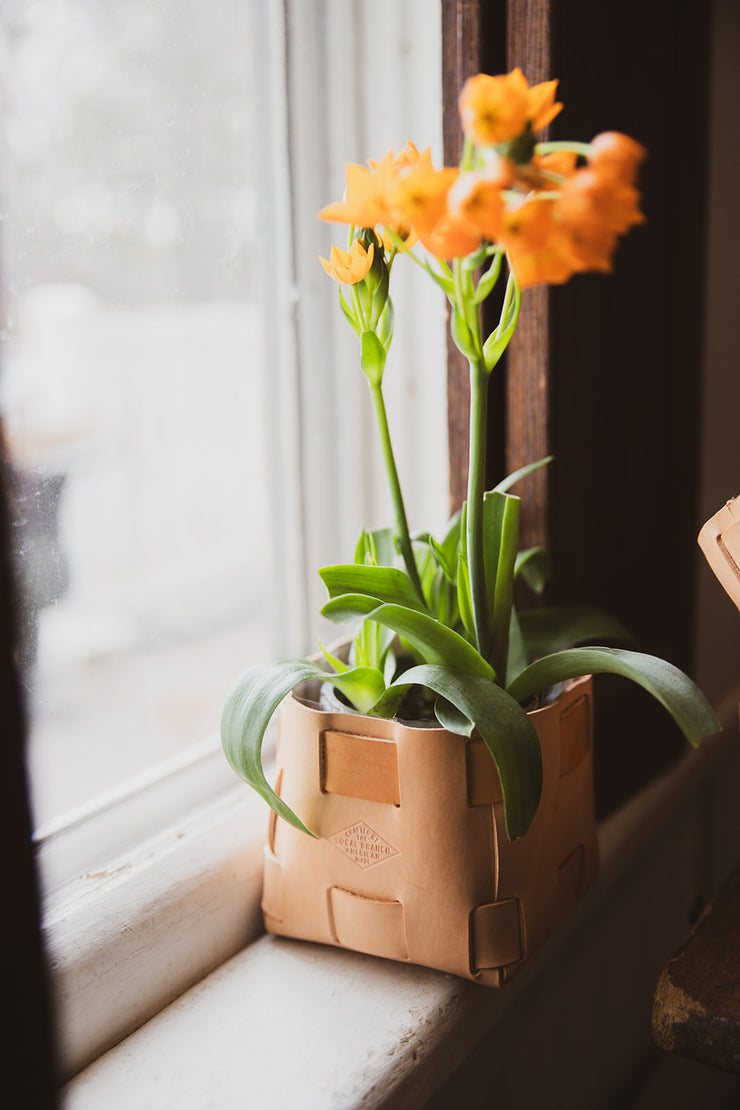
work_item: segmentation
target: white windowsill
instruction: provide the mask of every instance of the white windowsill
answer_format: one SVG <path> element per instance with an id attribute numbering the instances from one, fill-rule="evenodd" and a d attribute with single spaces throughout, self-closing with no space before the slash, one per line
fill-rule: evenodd
<path id="1" fill-rule="evenodd" d="M 650 1023 L 644 1007 L 660 967 L 687 930 L 689 910 L 699 890 L 709 897 L 707 861 L 700 847 L 708 825 L 719 826 L 726 791 L 737 791 L 736 737 L 726 734 L 699 754 L 692 753 L 600 827 L 601 867 L 597 880 L 572 916 L 503 991 L 488 990 L 441 973 L 305 943 L 264 936 L 243 950 L 89 1067 L 67 1086 L 65 1110 L 122 1110 L 134 1106 L 200 1110 L 208 1105 L 226 1110 L 252 1104 L 266 1110 L 294 1105 L 304 1110 L 349 1107 L 421 1107 L 492 1027 L 511 1033 L 526 1011 L 527 1036 L 536 1035 L 538 1007 L 555 1007 L 543 1028 L 552 1042 L 564 1037 L 562 1052 L 551 1049 L 541 1067 L 542 1084 L 559 1080 L 546 1069 L 567 1068 L 575 1031 L 580 1042 L 579 1083 L 617 1084 L 617 1068 L 634 1067 L 626 1043 L 623 1052 L 606 1027 L 609 1022 L 636 1025 L 642 1039 Z M 588 1036 L 609 1037 L 610 1061 L 589 1065 Z M 506 1090 L 507 1041 L 503 1036 L 496 1089 Z M 636 974 L 632 934 L 640 936 L 641 989 L 629 987 Z M 568 1021 L 560 1020 L 561 999 L 568 997 Z M 536 1082 L 520 1070 L 517 1084 Z M 740 835 L 726 852 L 740 851 Z"/>

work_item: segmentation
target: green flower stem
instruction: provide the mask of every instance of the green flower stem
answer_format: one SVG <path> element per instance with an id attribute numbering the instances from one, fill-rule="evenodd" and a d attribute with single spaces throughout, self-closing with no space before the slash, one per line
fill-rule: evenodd
<path id="1" fill-rule="evenodd" d="M 352 299 L 356 315 L 361 327 L 362 331 L 368 330 L 368 326 L 356 283 L 351 286 Z"/>
<path id="2" fill-rule="evenodd" d="M 567 151 L 575 153 L 586 158 L 590 157 L 591 149 L 590 144 L 581 142 L 564 140 L 566 141 L 560 141 L 544 142 L 536 144 L 535 148 L 535 152 L 540 155 L 544 155 L 561 151 Z"/>
<path id="3" fill-rule="evenodd" d="M 370 390 L 375 410 L 385 465 L 395 511 L 396 530 L 407 572 L 418 597 L 426 609 L 426 604 L 413 552 L 403 499 L 391 441 L 385 405 L 381 385 L 370 385 Z"/>
<path id="4" fill-rule="evenodd" d="M 467 496 L 467 550 L 471 597 L 475 632 L 478 650 L 485 660 L 489 660 L 491 635 L 486 583 L 483 535 L 483 503 L 485 488 L 486 443 L 489 376 L 482 358 L 478 360 L 470 360 L 470 406 L 469 461 Z"/>

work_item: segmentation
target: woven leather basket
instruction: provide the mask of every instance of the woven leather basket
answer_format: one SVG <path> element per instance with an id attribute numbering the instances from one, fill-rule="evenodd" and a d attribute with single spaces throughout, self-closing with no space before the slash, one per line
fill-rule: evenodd
<path id="1" fill-rule="evenodd" d="M 267 931 L 443 970 L 491 986 L 501 986 L 571 910 L 598 868 L 592 782 L 592 682 L 587 677 L 568 683 L 555 702 L 530 714 L 541 742 L 544 778 L 541 802 L 527 836 L 512 843 L 506 837 L 499 777 L 488 751 L 474 733 L 470 740 L 437 727 L 422 727 L 345 712 L 326 712 L 313 703 L 317 688 L 302 687 L 282 703 L 279 727 L 277 791 L 319 838 L 315 840 L 272 815 L 265 855 L 263 910 Z"/>

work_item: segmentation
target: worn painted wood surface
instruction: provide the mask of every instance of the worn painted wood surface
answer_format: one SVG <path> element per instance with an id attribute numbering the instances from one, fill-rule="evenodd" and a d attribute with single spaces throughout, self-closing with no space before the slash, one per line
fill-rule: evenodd
<path id="1" fill-rule="evenodd" d="M 267 937 L 249 946 L 79 1075 L 66 1089 L 65 1110 L 126 1110 L 133 1106 L 156 1110 L 184 1110 L 260 1108 L 415 1110 L 489 1104 L 495 1074 L 496 1105 L 523 1108 L 568 1106 L 568 1110 L 598 1110 L 631 1103 L 614 1101 L 651 1049 L 650 1008 L 658 972 L 684 932 L 688 911 L 701 890 L 713 889 L 714 850 L 696 852 L 704 829 L 716 831 L 717 842 L 740 854 L 735 804 L 740 760 L 722 739 L 701 754 L 691 753 L 675 771 L 612 817 L 601 828 L 602 867 L 596 882 L 575 912 L 505 990 L 493 991 L 426 969 L 319 946 Z M 537 1068 L 530 1067 L 531 1043 L 537 1043 Z"/>
<path id="2" fill-rule="evenodd" d="M 700 919 L 691 935 L 673 956 L 662 974 L 656 991 L 652 1022 L 654 1039 L 660 1048 L 740 1074 L 740 866 L 727 880 Z"/>

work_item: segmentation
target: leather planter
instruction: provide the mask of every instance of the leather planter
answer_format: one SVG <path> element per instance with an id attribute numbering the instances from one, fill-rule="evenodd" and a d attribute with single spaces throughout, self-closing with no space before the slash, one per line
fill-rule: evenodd
<path id="1" fill-rule="evenodd" d="M 598 861 L 592 785 L 592 685 L 589 677 L 568 683 L 555 703 L 530 713 L 542 746 L 544 779 L 541 802 L 527 836 L 512 843 L 506 837 L 498 773 L 481 739 L 466 739 L 438 727 L 422 727 L 345 712 L 325 712 L 315 705 L 316 688 L 300 687 L 280 707 L 277 792 L 319 837 L 313 839 L 272 815 L 265 853 L 263 913 L 270 932 L 436 968 L 491 986 L 502 986 L 568 913 L 594 876 Z"/>

